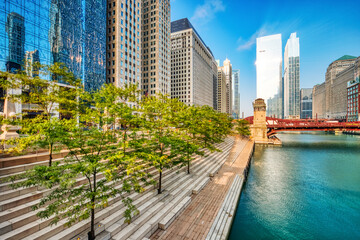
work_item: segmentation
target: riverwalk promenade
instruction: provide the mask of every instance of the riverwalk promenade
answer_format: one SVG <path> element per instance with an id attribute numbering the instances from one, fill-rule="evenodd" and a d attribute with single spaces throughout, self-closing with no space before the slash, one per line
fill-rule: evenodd
<path id="1" fill-rule="evenodd" d="M 220 170 L 200 193 L 196 195 L 192 195 L 192 199 L 190 204 L 166 230 L 157 230 L 151 237 L 152 240 L 163 239 L 170 239 L 174 240 L 179 239 L 210 239 L 209 235 L 209 231 L 213 231 L 216 224 L 225 224 L 225 221 L 214 221 L 218 220 L 218 216 L 223 205 L 227 199 L 227 196 L 236 176 L 240 175 L 242 179 L 240 187 L 242 187 L 247 172 L 254 146 L 254 142 L 237 137 L 235 143 L 225 163 Z M 231 224 L 227 223 L 223 234 L 227 235 L 230 230 Z M 235 196 L 235 201 L 237 202 L 240 196 Z M 228 217 L 234 218 L 230 214 Z"/>

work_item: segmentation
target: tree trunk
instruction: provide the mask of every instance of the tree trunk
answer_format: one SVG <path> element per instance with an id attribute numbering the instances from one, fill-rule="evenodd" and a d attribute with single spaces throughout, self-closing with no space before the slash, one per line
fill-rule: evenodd
<path id="1" fill-rule="evenodd" d="M 125 156 L 126 150 L 126 145 L 125 147 L 126 141 L 126 135 L 127 133 L 126 128 L 124 133 L 123 140 L 123 153 Z"/>
<path id="2" fill-rule="evenodd" d="M 91 206 L 92 204 L 91 213 L 91 229 L 89 233 L 88 231 L 88 240 L 95 240 L 95 207 L 95 196 L 94 194 L 93 197 L 91 199 Z M 93 177 L 93 192 L 95 195 L 96 190 L 96 172 L 94 172 Z"/>
<path id="3" fill-rule="evenodd" d="M 49 167 L 53 166 L 52 165 L 53 153 L 52 155 L 53 149 L 53 144 L 49 144 Z"/>
<path id="4" fill-rule="evenodd" d="M 161 185 L 162 181 L 162 168 L 159 173 L 159 183 L 158 190 L 158 194 L 161 194 L 162 190 L 161 187 L 162 189 Z"/>
<path id="5" fill-rule="evenodd" d="M 187 161 L 188 163 L 187 166 L 188 164 L 187 173 L 190 174 L 190 163 L 189 148 L 189 144 L 187 141 Z"/>

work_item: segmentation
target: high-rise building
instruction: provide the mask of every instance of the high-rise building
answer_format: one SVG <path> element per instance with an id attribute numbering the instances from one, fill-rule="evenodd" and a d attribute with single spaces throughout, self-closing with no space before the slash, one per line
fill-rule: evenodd
<path id="1" fill-rule="evenodd" d="M 0 19 L 0 26 L 4 26 L 5 31 L 0 31 L 0 70 L 5 71 L 11 71 L 18 68 L 25 63 L 22 61 L 30 56 L 25 53 L 36 53 L 37 56 L 34 55 L 40 63 L 49 65 L 58 62 L 64 63 L 75 76 L 83 80 L 83 84 L 87 90 L 95 89 L 102 85 L 105 81 L 106 37 L 106 0 L 44 0 L 24 1 L 8 0 L 1 6 Z"/>
<path id="2" fill-rule="evenodd" d="M 313 89 L 311 88 L 302 88 L 300 91 L 300 117 L 301 119 L 305 119 L 312 118 L 312 97 Z"/>
<path id="3" fill-rule="evenodd" d="M 348 82 L 347 87 L 347 121 L 350 122 L 360 121 L 360 57 L 358 58 L 357 58 L 354 64 L 354 79 Z"/>
<path id="4" fill-rule="evenodd" d="M 346 119 L 347 107 L 347 82 L 352 80 L 354 75 L 353 70 L 355 69 L 348 69 L 348 68 L 354 66 L 355 61 L 356 57 L 354 56 L 344 55 L 344 56 L 331 63 L 327 69 L 325 77 L 326 95 L 325 118 Z M 347 68 L 348 72 L 344 72 Z"/>
<path id="5" fill-rule="evenodd" d="M 346 120 L 348 117 L 348 83 L 354 80 L 356 69 L 356 61 L 358 61 L 359 57 L 357 58 L 353 56 L 346 55 L 331 63 L 327 69 L 325 82 L 321 84 L 314 87 L 313 92 L 313 117 L 342 120 Z"/>
<path id="6" fill-rule="evenodd" d="M 7 0 L 3 3 L 0 3 L 0 27 L 5 30 L 0 32 L 0 70 L 14 72 L 23 66 L 30 76 L 35 76 L 34 69 L 29 65 L 36 62 L 43 64 L 50 65 L 56 62 L 63 62 L 75 76 L 81 79 L 86 90 L 90 91 L 98 88 L 105 82 L 106 72 L 106 17 L 107 13 L 106 8 L 107 5 L 106 0 L 39 0 L 27 1 Z M 21 113 L 23 109 L 21 104 L 16 103 L 16 112 Z M 0 100 L 0 107 L 4 104 Z M 24 59 L 28 60 L 25 65 Z M 3 95 L 5 93 L 0 89 Z"/>
<path id="7" fill-rule="evenodd" d="M 218 75 L 218 65 L 215 59 L 214 58 L 211 64 L 212 65 L 213 83 L 213 106 L 214 110 L 217 110 L 218 108 Z"/>
<path id="8" fill-rule="evenodd" d="M 218 112 L 227 113 L 227 97 L 226 77 L 222 67 L 218 67 L 218 71 L 217 82 L 218 82 L 217 87 L 217 110 Z"/>
<path id="9" fill-rule="evenodd" d="M 156 95 L 156 93 L 169 94 L 171 93 L 171 41 L 170 37 L 171 31 L 170 0 L 142 0 L 142 38 L 141 42 L 142 46 L 142 90 L 144 95 Z"/>
<path id="10" fill-rule="evenodd" d="M 283 115 L 282 98 L 282 45 L 281 34 L 277 34 L 268 36 L 257 38 L 256 43 L 256 73 L 257 79 L 256 86 L 257 98 L 263 98 L 267 106 L 267 115 L 281 118 Z"/>
<path id="11" fill-rule="evenodd" d="M 231 115 L 233 107 L 232 106 L 233 102 L 232 98 L 233 98 L 232 90 L 233 92 L 232 85 L 232 66 L 229 59 L 226 59 L 223 64 L 223 66 L 222 68 L 225 74 L 226 80 L 226 112 L 230 115 Z"/>
<path id="12" fill-rule="evenodd" d="M 125 0 L 108 0 L 107 12 L 107 80 L 106 78 L 107 83 L 112 83 L 118 87 L 124 87 L 125 84 L 136 84 L 140 90 L 141 88 L 141 67 L 142 47 L 141 40 L 142 34 L 141 30 L 142 22 L 142 0 L 136 0 L 131 1 Z"/>
<path id="13" fill-rule="evenodd" d="M 233 97 L 232 80 L 232 66 L 230 60 L 226 58 L 227 59 L 223 62 L 223 66 L 219 66 L 218 69 L 224 73 L 226 84 L 226 103 L 225 112 L 230 115 L 232 114 Z M 220 84 L 220 80 L 218 80 L 218 84 Z M 216 61 L 219 63 L 219 60 Z"/>
<path id="14" fill-rule="evenodd" d="M 300 65 L 300 58 L 299 39 L 296 35 L 296 33 L 292 33 L 286 44 L 284 55 L 284 88 L 283 90 L 284 94 L 283 98 L 284 104 L 284 118 L 300 118 L 300 71 L 299 73 Z"/>
<path id="15" fill-rule="evenodd" d="M 232 86 L 233 95 L 232 114 L 234 119 L 239 119 L 240 117 L 240 70 L 233 70 L 232 76 L 233 88 Z"/>
<path id="16" fill-rule="evenodd" d="M 312 118 L 314 119 L 321 118 L 325 118 L 326 97 L 325 83 L 324 81 L 324 83 L 315 85 L 313 88 L 313 93 L 312 112 Z"/>
<path id="17" fill-rule="evenodd" d="M 188 105 L 206 105 L 214 107 L 214 96 L 216 93 L 213 86 L 214 82 L 214 63 L 215 61 L 212 53 L 187 18 L 175 21 L 171 23 L 171 75 L 171 98 L 177 98 Z"/>

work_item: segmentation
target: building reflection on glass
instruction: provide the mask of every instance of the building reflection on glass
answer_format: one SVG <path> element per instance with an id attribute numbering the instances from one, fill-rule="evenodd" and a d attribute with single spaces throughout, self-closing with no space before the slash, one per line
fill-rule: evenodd
<path id="1" fill-rule="evenodd" d="M 40 59 L 39 52 L 38 50 L 33 50 L 35 51 L 30 51 L 26 52 L 25 57 L 25 65 L 26 71 L 28 75 L 33 77 L 38 76 L 38 70 L 36 66 L 36 63 L 40 63 Z"/>
<path id="2" fill-rule="evenodd" d="M 0 70 L 13 72 L 25 66 L 27 73 L 34 76 L 35 73 L 28 73 L 33 70 L 28 64 L 32 63 L 39 62 L 42 64 L 52 64 L 56 62 L 63 62 L 78 78 L 82 79 L 86 90 L 91 90 L 99 88 L 105 81 L 106 33 L 106 0 L 26 0 L 20 1 L 14 0 L 0 1 Z M 28 63 L 25 65 L 24 59 Z"/>
<path id="3" fill-rule="evenodd" d="M 10 72 L 15 72 L 20 69 L 23 63 L 23 59 L 25 55 L 24 44 L 25 46 L 25 30 L 24 17 L 17 13 L 12 12 L 7 15 L 6 30 L 7 35 L 8 33 L 8 54 L 6 64 L 6 70 Z"/>

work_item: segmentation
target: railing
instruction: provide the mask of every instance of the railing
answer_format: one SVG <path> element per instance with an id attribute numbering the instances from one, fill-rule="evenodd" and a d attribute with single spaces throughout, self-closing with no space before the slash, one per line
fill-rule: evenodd
<path id="1" fill-rule="evenodd" d="M 266 125 L 268 129 L 268 136 L 280 131 L 322 131 L 338 129 L 341 130 L 360 131 L 360 122 L 340 122 L 336 120 L 320 119 L 282 119 L 267 117 L 266 120 Z M 249 117 L 245 119 L 251 124 L 253 124 L 253 117 Z"/>

